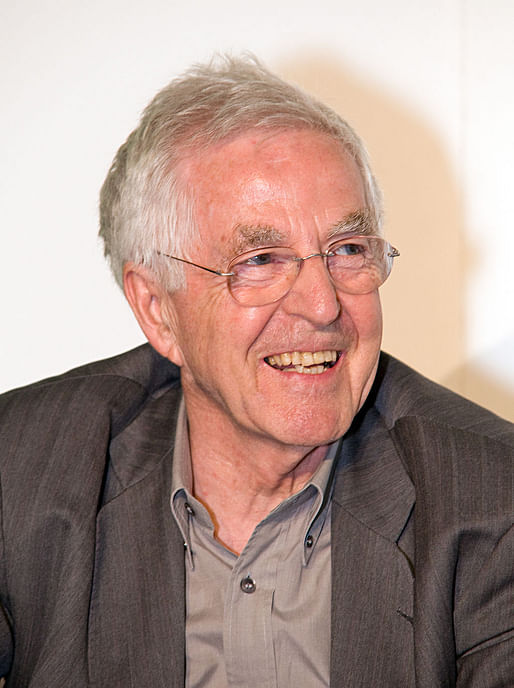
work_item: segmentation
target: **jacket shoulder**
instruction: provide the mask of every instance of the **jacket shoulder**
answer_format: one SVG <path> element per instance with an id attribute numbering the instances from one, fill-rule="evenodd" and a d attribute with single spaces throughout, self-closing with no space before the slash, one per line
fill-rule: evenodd
<path id="1" fill-rule="evenodd" d="M 435 530 L 452 530 L 449 524 L 478 523 L 482 517 L 486 523 L 488 519 L 502 532 L 511 525 L 512 501 L 512 476 L 514 449 L 514 425 L 472 402 L 431 381 L 389 356 L 382 356 L 378 376 L 375 406 L 387 428 L 406 471 L 414 486 L 416 494 L 416 507 L 419 522 L 438 520 L 439 525 Z"/>
<path id="2" fill-rule="evenodd" d="M 64 373 L 0 395 L 0 437 L 4 447 L 10 437 L 30 434 L 32 429 L 50 436 L 52 427 L 68 427 L 70 423 L 88 424 L 91 418 L 107 417 L 115 434 L 129 423 L 149 398 L 158 397 L 172 387 L 179 387 L 179 369 L 162 357 L 147 344 L 135 349 L 111 358 L 87 364 Z"/>
<path id="3" fill-rule="evenodd" d="M 494 440 L 514 449 L 514 424 L 452 391 L 428 379 L 388 354 L 382 354 L 380 361 L 375 388 L 373 394 L 373 402 L 389 429 L 407 419 L 415 420 L 419 423 L 444 428 L 449 432 L 466 433 Z"/>

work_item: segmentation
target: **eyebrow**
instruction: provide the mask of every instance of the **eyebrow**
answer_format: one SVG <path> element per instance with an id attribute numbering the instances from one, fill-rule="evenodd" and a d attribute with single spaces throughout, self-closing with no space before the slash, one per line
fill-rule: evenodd
<path id="1" fill-rule="evenodd" d="M 351 213 L 342 220 L 334 224 L 330 229 L 327 235 L 328 240 L 343 234 L 346 235 L 377 235 L 376 223 L 368 209 L 355 211 Z"/>
<path id="2" fill-rule="evenodd" d="M 283 244 L 288 240 L 288 236 L 271 225 L 244 225 L 240 224 L 235 226 L 230 247 L 233 255 L 239 255 L 256 248 Z M 343 219 L 335 223 L 328 231 L 327 240 L 343 235 L 377 235 L 376 225 L 369 210 L 363 209 L 352 212 Z"/>
<path id="3" fill-rule="evenodd" d="M 232 247 L 235 254 L 240 254 L 250 250 L 264 246 L 276 245 L 281 243 L 285 240 L 286 236 L 281 232 L 275 228 L 269 225 L 237 225 L 234 230 L 234 236 L 232 242 Z"/>

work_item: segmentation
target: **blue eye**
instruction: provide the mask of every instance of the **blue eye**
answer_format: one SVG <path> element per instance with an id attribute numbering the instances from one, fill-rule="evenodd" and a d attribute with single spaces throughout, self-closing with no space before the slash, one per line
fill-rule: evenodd
<path id="1" fill-rule="evenodd" d="M 258 254 L 247 259 L 244 263 L 245 265 L 257 267 L 259 266 L 268 265 L 274 262 L 276 258 L 273 253 L 267 252 L 269 253 L 264 253 Z"/>
<path id="2" fill-rule="evenodd" d="M 334 254 L 344 256 L 360 255 L 366 252 L 366 248 L 363 244 L 355 243 L 345 243 L 334 247 L 331 250 Z"/>
<path id="3" fill-rule="evenodd" d="M 292 260 L 294 256 L 289 249 L 275 248 L 264 249 L 259 253 L 239 256 L 229 267 L 231 272 L 240 280 L 245 280 L 262 282 L 277 279 L 291 268 Z"/>

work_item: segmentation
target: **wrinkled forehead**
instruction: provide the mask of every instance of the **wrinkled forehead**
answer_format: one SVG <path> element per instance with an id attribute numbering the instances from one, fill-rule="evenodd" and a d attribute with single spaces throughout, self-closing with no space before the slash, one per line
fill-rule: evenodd
<path id="1" fill-rule="evenodd" d="M 259 245 L 279 245 L 313 229 L 327 237 L 345 231 L 352 232 L 359 228 L 360 233 L 373 233 L 372 223 L 366 208 L 364 186 L 358 166 L 341 144 L 327 135 L 305 130 L 274 132 L 251 132 L 224 143 L 218 144 L 189 158 L 183 167 L 184 178 L 193 200 L 194 216 L 201 242 L 214 241 L 231 245 L 231 251 L 243 252 Z"/>

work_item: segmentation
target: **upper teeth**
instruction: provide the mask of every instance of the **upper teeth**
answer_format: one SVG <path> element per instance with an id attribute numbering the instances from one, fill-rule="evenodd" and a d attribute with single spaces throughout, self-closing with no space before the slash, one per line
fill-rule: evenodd
<path id="1" fill-rule="evenodd" d="M 337 359 L 337 351 L 333 350 L 322 350 L 324 351 L 306 352 L 300 352 L 296 351 L 292 352 L 288 352 L 267 357 L 266 360 L 270 365 L 275 366 L 308 366 L 329 363 L 334 363 Z"/>

